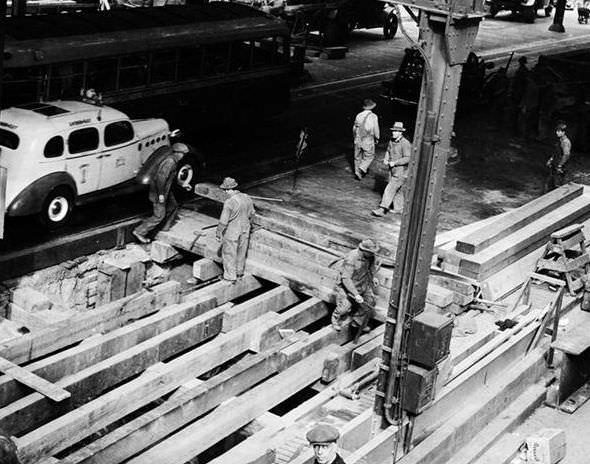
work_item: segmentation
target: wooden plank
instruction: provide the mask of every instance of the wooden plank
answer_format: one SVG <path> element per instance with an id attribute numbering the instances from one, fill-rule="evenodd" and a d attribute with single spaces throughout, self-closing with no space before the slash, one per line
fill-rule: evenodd
<path id="1" fill-rule="evenodd" d="M 62 388 L 11 362 L 3 358 L 0 358 L 0 371 L 6 375 L 31 388 L 38 392 L 42 395 L 56 402 L 60 402 L 72 396 L 69 392 Z"/>
<path id="2" fill-rule="evenodd" d="M 477 395 L 477 400 L 469 404 L 464 397 L 462 408 L 403 458 L 405 464 L 443 464 L 449 462 L 453 462 L 452 455 L 473 438 L 473 430 L 480 430 L 487 424 L 500 412 L 505 410 L 507 405 L 511 403 L 529 387 L 536 383 L 546 371 L 542 350 L 535 350 L 515 364 L 500 377 L 494 381 L 489 381 L 486 389 Z M 471 407 L 464 407 L 468 403 Z"/>
<path id="3" fill-rule="evenodd" d="M 53 455 L 133 411 L 173 390 L 183 383 L 204 373 L 247 350 L 259 350 L 259 346 L 268 344 L 264 337 L 272 336 L 279 340 L 278 329 L 282 321 L 277 313 L 268 313 L 227 334 L 221 334 L 213 340 L 166 363 L 160 369 L 144 373 L 143 375 L 60 417 L 19 438 L 18 444 L 22 457 L 23 464 L 33 463 L 45 456 Z M 276 331 L 270 331 L 274 324 Z"/>
<path id="4" fill-rule="evenodd" d="M 434 284 L 429 284 L 428 287 L 426 297 L 426 302 L 430 303 L 439 307 L 443 308 L 453 303 L 454 299 L 454 292 L 452 291 Z"/>
<path id="5" fill-rule="evenodd" d="M 146 464 L 166 462 L 168 464 L 182 464 L 191 459 L 217 442 L 221 438 L 245 425 L 266 411 L 315 381 L 321 376 L 324 360 L 328 351 L 332 347 L 328 347 L 299 362 L 260 385 L 243 394 L 231 401 L 224 403 L 213 412 L 202 419 L 189 425 L 164 441 L 157 444 L 149 450 L 128 461 L 128 464 Z M 199 439 L 195 440 L 196 435 Z"/>
<path id="6" fill-rule="evenodd" d="M 397 426 L 390 426 L 379 433 L 364 445 L 348 457 L 346 462 L 349 464 L 387 462 L 391 460 L 392 448 L 397 432 Z"/>
<path id="7" fill-rule="evenodd" d="M 82 464 L 119 463 L 145 449 L 160 439 L 189 422 L 199 417 L 233 396 L 237 395 L 263 380 L 277 370 L 279 357 L 277 349 L 253 355 L 249 355 L 225 371 L 196 386 L 189 388 L 150 411 L 134 419 L 60 461 L 61 464 Z"/>
<path id="8" fill-rule="evenodd" d="M 0 356 L 5 358 L 16 364 L 30 361 L 73 344 L 95 333 L 105 332 L 124 325 L 127 321 L 148 315 L 159 310 L 155 305 L 155 296 L 153 292 L 145 290 L 137 294 L 103 306 L 91 311 L 74 315 L 69 319 L 52 325 L 43 330 L 22 336 L 17 339 L 0 344 Z"/>
<path id="9" fill-rule="evenodd" d="M 581 319 L 575 326 L 567 328 L 565 332 L 558 332 L 558 338 L 550 345 L 555 349 L 559 350 L 571 355 L 580 355 L 587 349 L 590 347 L 590 313 L 581 311 L 579 314 Z"/>
<path id="10" fill-rule="evenodd" d="M 0 428 L 8 430 L 15 434 L 31 429 L 78 405 L 82 405 L 89 400 L 97 397 L 111 387 L 142 372 L 151 366 L 215 336 L 220 332 L 224 308 L 218 307 L 202 315 L 189 320 L 126 350 L 56 382 L 58 386 L 65 388 L 72 394 L 72 400 L 68 407 L 56 407 L 48 402 L 42 395 L 33 393 L 14 402 L 0 410 Z"/>
<path id="11" fill-rule="evenodd" d="M 583 186 L 571 183 L 560 187 L 537 198 L 516 209 L 509 212 L 486 227 L 478 230 L 458 240 L 456 246 L 457 251 L 470 254 L 478 253 L 493 243 L 500 240 L 568 202 L 577 197 L 583 194 Z"/>
<path id="12" fill-rule="evenodd" d="M 226 311 L 223 321 L 223 332 L 231 331 L 245 323 L 267 312 L 272 311 L 277 312 L 299 301 L 299 297 L 290 289 L 282 286 L 279 286 L 244 302 L 236 305 Z"/>
<path id="13" fill-rule="evenodd" d="M 252 275 L 246 275 L 235 283 L 224 281 L 216 282 L 203 288 L 187 294 L 182 297 L 182 301 L 189 301 L 194 298 L 203 298 L 209 295 L 213 295 L 217 299 L 217 303 L 220 304 L 231 300 L 239 296 L 243 296 L 262 287 L 261 283 Z"/>
<path id="14" fill-rule="evenodd" d="M 6 196 L 7 174 L 7 168 L 3 166 L 0 166 L 0 239 L 4 238 L 5 215 L 6 209 Z"/>
<path id="15" fill-rule="evenodd" d="M 552 232 L 568 224 L 587 218 L 590 211 L 590 203 L 585 195 L 577 198 L 545 216 L 520 229 L 514 233 L 496 242 L 476 255 L 463 255 L 460 264 L 460 273 L 464 275 L 482 280 L 497 272 L 502 268 L 516 261 L 536 248 L 549 238 Z"/>
<path id="16" fill-rule="evenodd" d="M 316 298 L 310 298 L 307 300 L 300 303 L 281 314 L 285 326 L 293 329 L 294 330 L 299 330 L 303 329 L 309 325 L 330 314 L 330 310 L 324 302 Z"/>
<path id="17" fill-rule="evenodd" d="M 26 369 L 52 382 L 71 375 L 119 353 L 124 350 L 174 327 L 215 307 L 215 298 L 210 296 L 201 300 L 194 300 L 190 302 L 179 304 L 103 335 L 94 336 L 86 342 L 28 365 Z M 0 378 L 0 408 L 29 393 L 10 378 Z"/>

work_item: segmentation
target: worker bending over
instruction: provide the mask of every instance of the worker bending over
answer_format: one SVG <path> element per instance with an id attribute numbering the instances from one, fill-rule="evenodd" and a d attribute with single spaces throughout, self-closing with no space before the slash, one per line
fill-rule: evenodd
<path id="1" fill-rule="evenodd" d="M 314 460 L 314 464 L 345 464 L 345 462 L 338 453 L 337 441 L 340 436 L 339 431 L 331 425 L 327 424 L 321 424 L 316 426 L 307 432 L 306 437 L 313 449 L 315 458 Z"/>
<path id="2" fill-rule="evenodd" d="M 403 136 L 405 129 L 402 122 L 396 122 L 392 128 L 392 137 L 388 145 L 383 162 L 389 169 L 389 178 L 388 183 L 384 191 L 379 207 L 371 212 L 374 215 L 379 217 L 383 216 L 391 209 L 392 211 L 402 213 L 404 201 L 405 186 L 408 175 L 408 167 L 410 159 L 412 147 L 410 142 Z"/>
<path id="3" fill-rule="evenodd" d="M 347 254 L 342 262 L 339 280 L 339 285 L 336 290 L 336 307 L 332 315 L 332 327 L 339 332 L 350 315 L 352 319 L 352 326 L 362 329 L 367 328 L 367 323 L 373 315 L 375 306 L 375 295 L 379 283 L 376 277 L 380 264 L 375 255 L 378 250 L 378 245 L 374 240 L 366 239 L 360 243 L 358 247 Z"/>
<path id="4" fill-rule="evenodd" d="M 223 279 L 229 281 L 234 282 L 244 274 L 245 262 L 249 241 L 251 222 L 255 212 L 252 200 L 247 194 L 238 191 L 238 185 L 235 179 L 226 176 L 219 188 L 226 191 L 229 197 L 224 203 L 216 234 L 218 240 L 221 240 L 221 254 L 224 272 Z"/>

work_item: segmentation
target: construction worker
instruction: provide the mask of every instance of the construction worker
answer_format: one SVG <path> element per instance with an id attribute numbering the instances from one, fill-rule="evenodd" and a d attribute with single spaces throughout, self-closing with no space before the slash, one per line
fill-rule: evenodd
<path id="1" fill-rule="evenodd" d="M 566 166 L 571 154 L 571 143 L 565 132 L 567 128 L 566 124 L 562 121 L 557 123 L 555 131 L 558 139 L 556 145 L 556 153 L 546 162 L 546 166 L 550 169 L 545 184 L 545 193 L 550 191 L 564 184 L 565 182 Z"/>
<path id="2" fill-rule="evenodd" d="M 380 137 L 378 116 L 371 111 L 376 107 L 376 103 L 370 99 L 365 99 L 363 105 L 363 110 L 356 115 L 353 127 L 354 147 L 354 167 L 356 179 L 360 180 L 366 175 L 375 155 L 375 146 L 378 142 Z"/>
<path id="3" fill-rule="evenodd" d="M 339 431 L 331 425 L 327 424 L 321 424 L 317 425 L 307 432 L 306 437 L 313 449 L 315 457 L 314 464 L 345 464 L 345 462 L 338 453 L 337 441 L 340 436 Z"/>
<path id="4" fill-rule="evenodd" d="M 392 137 L 388 145 L 383 162 L 389 169 L 389 180 L 382 197 L 379 207 L 371 212 L 375 216 L 382 217 L 388 212 L 390 208 L 394 211 L 401 213 L 403 209 L 405 185 L 408 174 L 408 168 L 412 147 L 410 142 L 403 136 L 405 129 L 402 122 L 395 122 L 392 128 Z"/>
<path id="5" fill-rule="evenodd" d="M 378 250 L 378 244 L 373 239 L 365 239 L 358 246 L 343 258 L 340 271 L 339 284 L 336 290 L 336 306 L 332 315 L 332 326 L 336 331 L 340 331 L 350 315 L 352 319 L 352 326 L 361 329 L 367 329 L 367 323 L 374 313 L 375 301 L 375 294 L 379 283 L 376 277 L 380 264 L 375 255 Z"/>
<path id="6" fill-rule="evenodd" d="M 153 215 L 143 220 L 141 224 L 132 231 L 133 235 L 142 243 L 149 243 L 150 239 L 145 236 L 151 232 L 163 223 L 161 230 L 165 231 L 170 229 L 177 215 L 178 205 L 171 189 L 177 174 L 178 166 L 179 161 L 190 151 L 185 144 L 179 143 L 174 143 L 170 149 L 170 151 L 165 158 L 161 160 L 155 173 L 150 180 L 149 200 L 153 203 Z"/>
<path id="7" fill-rule="evenodd" d="M 220 188 L 226 191 L 229 197 L 224 203 L 223 208 L 216 232 L 217 239 L 222 241 L 221 248 L 221 253 L 224 272 L 223 276 L 224 280 L 235 282 L 244 275 L 245 262 L 249 241 L 251 222 L 255 212 L 252 200 L 247 194 L 238 191 L 238 184 L 234 178 L 226 177 L 220 186 Z"/>
<path id="8" fill-rule="evenodd" d="M 17 448 L 14 442 L 6 435 L 0 434 L 0 463 L 5 464 L 19 464 L 20 462 L 17 452 Z"/>

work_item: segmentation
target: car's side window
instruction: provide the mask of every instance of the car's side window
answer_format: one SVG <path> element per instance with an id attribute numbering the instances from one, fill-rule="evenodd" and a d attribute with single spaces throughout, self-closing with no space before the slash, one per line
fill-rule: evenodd
<path id="1" fill-rule="evenodd" d="M 68 138 L 68 146 L 70 154 L 76 154 L 97 149 L 99 144 L 99 134 L 97 128 L 83 128 L 71 132 Z"/>
<path id="2" fill-rule="evenodd" d="M 107 147 L 118 145 L 130 141 L 134 138 L 134 132 L 132 124 L 128 121 L 118 121 L 109 124 L 105 127 L 104 138 L 104 142 Z"/>
<path id="3" fill-rule="evenodd" d="M 64 142 L 62 136 L 53 136 L 46 144 L 44 150 L 44 158 L 53 158 L 62 156 L 64 151 Z"/>

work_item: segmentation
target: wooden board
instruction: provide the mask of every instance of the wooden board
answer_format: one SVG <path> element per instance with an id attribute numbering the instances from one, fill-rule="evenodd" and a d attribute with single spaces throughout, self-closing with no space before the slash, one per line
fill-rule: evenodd
<path id="1" fill-rule="evenodd" d="M 581 320 L 580 320 L 572 327 L 568 327 L 565 332 L 559 332 L 557 340 L 553 342 L 551 346 L 556 349 L 571 355 L 579 355 L 581 354 L 590 347 L 590 313 L 586 312 L 580 311 L 579 315 Z"/>
<path id="2" fill-rule="evenodd" d="M 68 391 L 36 375 L 28 370 L 21 367 L 5 359 L 0 358 L 0 371 L 6 375 L 38 392 L 42 395 L 56 402 L 60 402 L 70 397 L 71 395 Z"/>
<path id="3" fill-rule="evenodd" d="M 548 240 L 551 233 L 573 222 L 587 219 L 590 212 L 590 203 L 586 195 L 579 197 L 508 236 L 496 242 L 476 255 L 470 255 L 462 254 L 459 268 L 461 274 L 481 280 L 486 278 L 519 259 L 541 245 Z"/>
<path id="4" fill-rule="evenodd" d="M 533 200 L 520 207 L 513 210 L 490 224 L 486 227 L 478 230 L 458 240 L 456 244 L 456 250 L 468 254 L 475 254 L 494 243 L 518 230 L 560 206 L 583 194 L 583 186 L 571 183 L 560 187 Z"/>

